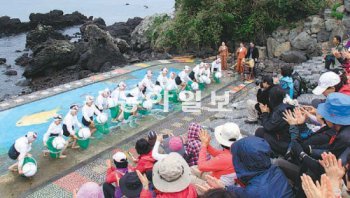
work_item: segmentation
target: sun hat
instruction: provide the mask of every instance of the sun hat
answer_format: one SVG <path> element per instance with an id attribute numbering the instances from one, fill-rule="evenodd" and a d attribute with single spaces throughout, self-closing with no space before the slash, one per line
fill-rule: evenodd
<path id="1" fill-rule="evenodd" d="M 98 183 L 92 182 L 86 182 L 88 183 L 83 184 L 79 189 L 77 193 L 77 198 L 102 198 L 104 197 L 102 187 L 97 184 Z"/>
<path id="2" fill-rule="evenodd" d="M 319 77 L 318 86 L 311 92 L 316 95 L 320 95 L 330 87 L 332 87 L 340 83 L 341 79 L 340 80 L 340 76 L 333 72 L 327 72 L 323 74 Z"/>
<path id="3" fill-rule="evenodd" d="M 237 124 L 230 122 L 228 122 L 215 128 L 215 137 L 218 142 L 222 145 L 224 146 L 231 147 L 232 143 L 242 138 L 242 136 L 240 132 L 240 130 Z"/>
<path id="4" fill-rule="evenodd" d="M 126 161 L 127 158 L 124 152 L 119 152 L 121 151 L 117 152 L 113 155 L 113 160 L 117 162 L 121 162 Z"/>
<path id="5" fill-rule="evenodd" d="M 345 125 L 350 125 L 350 96 L 340 93 L 333 93 L 329 95 L 324 103 L 318 105 L 317 112 L 318 113 L 326 120 L 331 122 L 335 124 L 342 125 L 347 126 Z"/>
<path id="6" fill-rule="evenodd" d="M 156 189 L 162 192 L 166 193 L 170 193 L 179 192 L 185 189 L 190 185 L 191 181 L 191 172 L 189 167 L 187 163 L 181 155 L 177 153 L 173 152 L 168 155 L 168 156 L 161 160 L 156 163 L 153 168 L 153 183 Z"/>
<path id="7" fill-rule="evenodd" d="M 185 151 L 183 143 L 181 138 L 179 137 L 172 137 L 165 139 L 163 145 L 165 153 L 169 153 L 168 154 L 172 152 L 176 152 L 183 156 L 185 153 Z"/>
<path id="8" fill-rule="evenodd" d="M 119 181 L 119 185 L 123 195 L 130 198 L 134 198 L 139 197 L 143 187 L 141 181 L 140 181 L 136 172 L 127 172 Z"/>

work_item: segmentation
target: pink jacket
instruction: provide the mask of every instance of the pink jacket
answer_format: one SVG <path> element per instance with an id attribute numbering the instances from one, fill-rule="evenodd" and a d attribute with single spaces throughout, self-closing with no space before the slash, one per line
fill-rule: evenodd
<path id="1" fill-rule="evenodd" d="M 231 152 L 227 149 L 221 150 L 216 149 L 209 145 L 208 147 L 204 147 L 202 146 L 199 154 L 198 165 L 198 169 L 202 172 L 212 172 L 212 176 L 218 179 L 223 175 L 225 175 L 230 174 L 235 172 L 233 165 L 233 161 Z M 206 159 L 207 155 L 207 152 L 213 157 L 209 160 Z"/>

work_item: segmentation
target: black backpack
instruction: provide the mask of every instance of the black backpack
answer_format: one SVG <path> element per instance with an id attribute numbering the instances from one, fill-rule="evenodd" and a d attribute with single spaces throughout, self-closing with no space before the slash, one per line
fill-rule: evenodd
<path id="1" fill-rule="evenodd" d="M 300 76 L 299 73 L 295 72 L 292 75 L 293 82 L 294 86 L 294 99 L 295 99 L 302 94 L 307 93 L 308 89 L 307 87 L 307 83 L 305 79 Z"/>

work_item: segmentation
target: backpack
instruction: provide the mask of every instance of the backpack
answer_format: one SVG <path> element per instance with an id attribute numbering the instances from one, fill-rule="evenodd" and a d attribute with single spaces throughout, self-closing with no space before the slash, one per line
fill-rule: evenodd
<path id="1" fill-rule="evenodd" d="M 308 89 L 307 87 L 307 83 L 305 79 L 300 76 L 299 73 L 295 72 L 292 75 L 293 82 L 294 86 L 294 99 L 295 99 L 302 94 L 307 93 Z"/>

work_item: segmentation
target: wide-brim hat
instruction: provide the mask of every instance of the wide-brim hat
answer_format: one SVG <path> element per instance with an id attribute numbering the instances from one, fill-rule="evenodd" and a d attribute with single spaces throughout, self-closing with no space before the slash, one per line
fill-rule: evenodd
<path id="1" fill-rule="evenodd" d="M 318 113 L 326 120 L 335 124 L 341 125 L 345 126 L 350 125 L 350 96 L 340 93 L 333 93 L 329 95 L 324 103 L 318 105 L 317 112 Z"/>
<path id="2" fill-rule="evenodd" d="M 141 181 L 140 181 L 136 172 L 127 172 L 119 181 L 119 186 L 122 192 L 122 194 L 126 196 L 126 197 L 133 198 L 139 197 L 143 187 Z"/>
<path id="3" fill-rule="evenodd" d="M 237 124 L 230 122 L 216 127 L 215 130 L 215 137 L 216 139 L 219 143 L 220 144 L 227 147 L 231 147 L 232 143 L 242 138 L 242 136 L 239 128 Z"/>
<path id="4" fill-rule="evenodd" d="M 182 191 L 190 185 L 191 181 L 191 172 L 189 167 L 187 163 L 181 155 L 177 153 L 173 152 L 163 159 L 159 161 L 154 165 L 153 170 L 153 183 L 156 189 L 162 192 L 167 193 L 173 193 Z"/>

